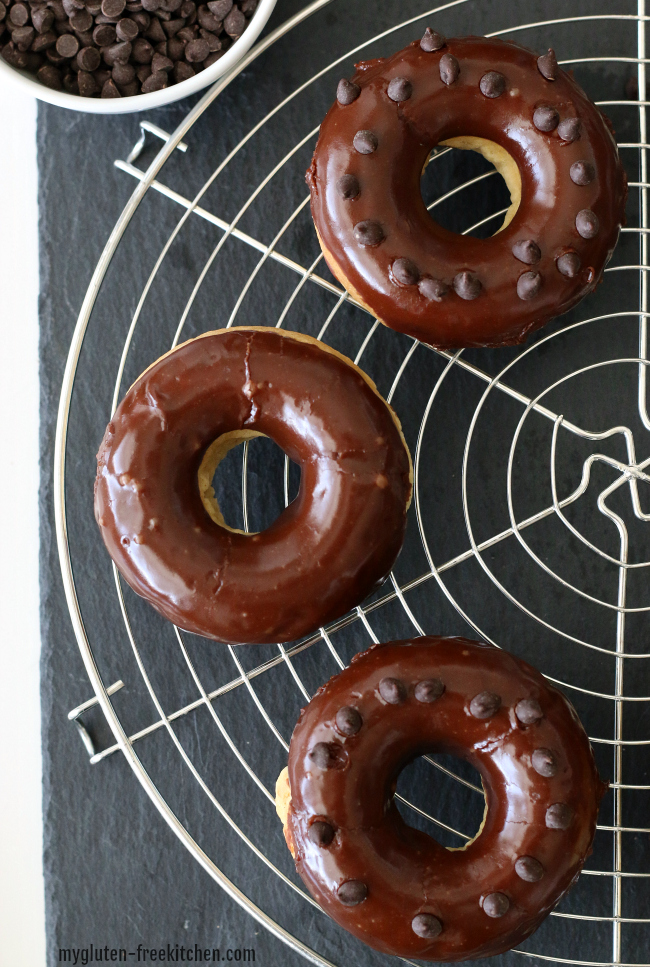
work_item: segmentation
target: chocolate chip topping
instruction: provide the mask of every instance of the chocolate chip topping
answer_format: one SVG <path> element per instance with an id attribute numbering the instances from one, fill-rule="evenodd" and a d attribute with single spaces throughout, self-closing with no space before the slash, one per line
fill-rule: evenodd
<path id="1" fill-rule="evenodd" d="M 542 105 L 535 109 L 533 116 L 533 121 L 534 125 L 539 131 L 546 132 L 551 132 L 557 127 L 560 119 L 558 111 L 550 105 Z"/>
<path id="2" fill-rule="evenodd" d="M 440 920 L 433 915 L 425 913 L 420 913 L 415 916 L 411 923 L 413 932 L 418 936 L 424 939 L 435 939 L 442 931 L 442 924 Z"/>
<path id="3" fill-rule="evenodd" d="M 536 858 L 529 856 L 518 857 L 515 863 L 515 870 L 518 876 L 524 881 L 533 883 L 538 882 L 543 878 L 545 870 L 542 864 Z"/>
<path id="4" fill-rule="evenodd" d="M 581 237 L 588 239 L 594 238 L 598 234 L 599 228 L 599 219 L 593 211 L 586 209 L 579 212 L 576 217 L 576 228 Z"/>
<path id="5" fill-rule="evenodd" d="M 539 71 L 546 80 L 553 81 L 557 79 L 558 65 L 553 49 L 549 48 L 547 54 L 541 55 L 537 60 L 537 66 Z"/>
<path id="6" fill-rule="evenodd" d="M 336 726 L 339 732 L 347 736 L 352 736 L 358 733 L 362 727 L 363 721 L 361 715 L 358 710 L 350 706 L 344 706 L 337 711 L 336 718 Z"/>
<path id="7" fill-rule="evenodd" d="M 371 130 L 360 130 L 355 135 L 353 139 L 353 145 L 357 152 L 365 155 L 370 154 L 377 150 L 379 141 L 377 137 Z"/>
<path id="8" fill-rule="evenodd" d="M 516 242 L 513 246 L 512 251 L 514 256 L 523 263 L 532 265 L 538 262 L 541 258 L 541 250 L 538 244 L 534 241 L 529 239 Z"/>
<path id="9" fill-rule="evenodd" d="M 331 843 L 335 835 L 335 829 L 329 822 L 317 820 L 310 824 L 308 831 L 308 837 L 313 844 L 320 847 L 326 847 Z"/>
<path id="10" fill-rule="evenodd" d="M 72 34 L 62 34 L 58 39 L 56 43 L 56 50 L 59 55 L 65 58 L 72 58 L 79 52 L 79 40 Z"/>
<path id="11" fill-rule="evenodd" d="M 419 281 L 418 287 L 420 294 L 426 299 L 430 301 L 442 301 L 449 293 L 449 286 L 440 280 L 429 278 L 424 278 Z"/>
<path id="12" fill-rule="evenodd" d="M 419 269 L 413 261 L 407 258 L 398 258 L 391 264 L 391 275 L 394 281 L 399 284 L 408 286 L 417 284 L 420 277 Z"/>
<path id="13" fill-rule="evenodd" d="M 517 293 L 520 299 L 524 301 L 531 300 L 536 297 L 541 289 L 543 280 L 540 273 L 531 271 L 522 274 L 519 278 L 517 284 Z"/>
<path id="14" fill-rule="evenodd" d="M 445 37 L 437 32 L 430 29 L 432 28 L 427 27 L 420 41 L 420 46 L 423 51 L 428 52 L 433 52 L 438 50 L 445 46 L 446 42 Z"/>
<path id="15" fill-rule="evenodd" d="M 338 83 L 337 90 L 337 99 L 338 103 L 344 106 L 351 104 L 358 98 L 361 92 L 361 88 L 356 84 L 343 77 Z"/>
<path id="16" fill-rule="evenodd" d="M 451 53 L 446 53 L 442 55 L 439 64 L 439 68 L 441 80 L 448 86 L 454 83 L 457 79 L 460 73 L 460 66 L 458 61 Z"/>
<path id="17" fill-rule="evenodd" d="M 594 179 L 596 174 L 594 166 L 590 163 L 585 161 L 580 161 L 572 163 L 570 170 L 570 175 L 571 179 L 576 185 L 583 186 L 589 185 Z"/>
<path id="18" fill-rule="evenodd" d="M 543 718 L 543 711 L 538 701 L 534 699 L 529 698 L 520 700 L 515 707 L 515 713 L 518 720 L 525 725 L 531 725 L 536 723 Z"/>
<path id="19" fill-rule="evenodd" d="M 390 82 L 387 89 L 388 97 L 396 103 L 400 103 L 407 100 L 412 96 L 413 90 L 413 85 L 406 77 L 395 77 Z"/>
<path id="20" fill-rule="evenodd" d="M 552 751 L 546 748 L 535 749 L 531 759 L 533 768 L 539 775 L 549 778 L 554 777 L 558 771 L 558 766 L 556 758 Z"/>
<path id="21" fill-rule="evenodd" d="M 477 298 L 480 294 L 482 290 L 482 284 L 477 274 L 468 270 L 457 273 L 453 280 L 453 287 L 457 295 L 462 298 L 469 301 Z"/>
<path id="22" fill-rule="evenodd" d="M 582 121 L 578 118 L 567 118 L 560 122 L 558 129 L 558 133 L 561 139 L 566 142 L 571 142 L 580 139 L 582 128 Z"/>
<path id="23" fill-rule="evenodd" d="M 357 905 L 365 900 L 368 894 L 368 889 L 365 883 L 359 880 L 349 880 L 342 883 L 338 888 L 337 894 L 338 898 L 344 905 L 349 906 Z"/>
<path id="24" fill-rule="evenodd" d="M 415 687 L 414 694 L 417 701 L 428 704 L 432 703 L 441 697 L 445 690 L 445 685 L 443 681 L 439 679 L 432 679 L 418 682 Z"/>
<path id="25" fill-rule="evenodd" d="M 372 220 L 365 220 L 356 224 L 353 230 L 355 238 L 360 244 L 366 247 L 372 247 L 381 243 L 385 237 L 383 229 L 379 222 Z"/>
<path id="26" fill-rule="evenodd" d="M 483 909 L 486 914 L 493 918 L 499 918 L 506 914 L 509 908 L 510 904 L 508 897 L 504 894 L 499 892 L 495 892 L 484 897 L 482 904 Z"/>
<path id="27" fill-rule="evenodd" d="M 501 697 L 498 695 L 489 691 L 483 691 L 472 698 L 469 707 L 470 712 L 472 716 L 478 719 L 487 719 L 492 717 L 501 708 Z"/>
<path id="28" fill-rule="evenodd" d="M 403 682 L 398 679 L 390 677 L 385 677 L 379 682 L 378 689 L 380 695 L 383 700 L 389 704 L 396 705 L 401 704 L 407 699 L 407 689 Z"/>
<path id="29" fill-rule="evenodd" d="M 506 80 L 505 76 L 498 72 L 494 71 L 490 71 L 482 76 L 479 85 L 480 90 L 483 95 L 489 98 L 496 98 L 502 95 L 506 89 Z"/>
<path id="30" fill-rule="evenodd" d="M 356 198 L 360 192 L 360 187 L 358 179 L 353 174 L 345 174 L 339 178 L 336 184 L 336 189 L 340 196 L 348 200 Z"/>
<path id="31" fill-rule="evenodd" d="M 332 743 L 320 742 L 313 746 L 309 753 L 309 757 L 317 767 L 324 770 L 330 768 L 335 764 L 337 759 L 336 748 Z"/>
<path id="32" fill-rule="evenodd" d="M 573 819 L 574 811 L 570 806 L 564 803 L 555 803 L 548 807 L 545 818 L 547 828 L 565 830 L 569 828 Z"/>
<path id="33" fill-rule="evenodd" d="M 557 258 L 556 263 L 557 268 L 561 274 L 569 278 L 575 278 L 580 270 L 581 266 L 581 261 L 576 252 L 567 252 Z"/>

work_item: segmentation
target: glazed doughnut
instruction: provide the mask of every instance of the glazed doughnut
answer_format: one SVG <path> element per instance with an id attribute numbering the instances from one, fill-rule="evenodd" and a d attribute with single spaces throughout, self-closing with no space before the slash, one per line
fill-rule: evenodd
<path id="1" fill-rule="evenodd" d="M 352 659 L 351 665 L 324 685 L 302 712 L 290 744 L 288 771 L 278 781 L 276 803 L 298 871 L 312 895 L 335 921 L 376 950 L 416 960 L 456 961 L 500 954 L 531 935 L 576 879 L 593 842 L 599 800 L 607 787 L 598 777 L 589 741 L 571 704 L 536 670 L 501 649 L 462 638 L 425 637 L 375 646 Z M 465 847 L 452 851 L 404 822 L 393 799 L 399 772 L 418 755 L 440 751 L 467 759 L 481 774 L 487 805 L 481 829 Z"/>
<path id="2" fill-rule="evenodd" d="M 127 583 L 172 622 L 191 632 L 228 643 L 284 642 L 306 635 L 358 604 L 388 574 L 401 548 L 412 485 L 410 457 L 397 418 L 369 378 L 347 358 L 309 336 L 260 327 L 241 327 L 207 333 L 172 350 L 147 369 L 126 394 L 108 426 L 99 451 L 95 493 L 95 514 L 107 549 Z M 240 442 L 262 434 L 271 437 L 302 469 L 298 496 L 264 532 L 252 534 L 227 526 L 211 487 L 215 469 L 227 451 Z"/>
<path id="3" fill-rule="evenodd" d="M 496 346 L 520 342 L 533 330 L 572 307 L 595 288 L 614 249 L 624 215 L 627 184 L 609 123 L 568 73 L 558 67 L 553 50 L 540 57 L 514 42 L 473 37 L 446 40 L 428 28 L 423 37 L 392 57 L 357 64 L 353 79 L 340 81 L 336 101 L 323 122 L 307 180 L 310 187 L 312 216 L 328 266 L 352 297 L 386 325 L 437 347 Z M 500 230 L 488 240 L 451 233 L 431 219 L 421 196 L 420 178 L 434 148 L 440 144 L 479 151 L 501 172 L 511 193 L 511 205 Z"/>

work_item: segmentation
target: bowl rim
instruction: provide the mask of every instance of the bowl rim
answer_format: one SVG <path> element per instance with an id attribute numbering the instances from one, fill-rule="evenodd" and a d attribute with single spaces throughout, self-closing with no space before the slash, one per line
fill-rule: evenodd
<path id="1" fill-rule="evenodd" d="M 278 0 L 261 0 L 258 7 L 243 33 L 218 61 L 193 77 L 160 91 L 116 99 L 86 98 L 79 95 L 51 90 L 40 83 L 34 75 L 10 66 L 0 55 L 0 88 L 6 82 L 44 102 L 68 109 L 86 113 L 112 115 L 133 113 L 157 108 L 180 100 L 205 88 L 232 69 L 249 50 L 266 24 Z"/>

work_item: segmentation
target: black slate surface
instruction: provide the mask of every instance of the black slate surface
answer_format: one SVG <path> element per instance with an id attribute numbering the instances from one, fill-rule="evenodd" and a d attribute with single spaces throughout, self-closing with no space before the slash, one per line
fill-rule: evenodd
<path id="1" fill-rule="evenodd" d="M 93 767 L 65 713 L 91 695 L 63 597 L 53 527 L 51 468 L 58 396 L 72 330 L 96 261 L 135 183 L 112 163 L 126 157 L 137 137 L 139 116 L 97 118 L 41 106 L 39 113 L 41 288 L 41 588 L 45 846 L 48 964 L 59 963 L 59 948 L 191 945 L 255 949 L 258 965 L 301 964 L 305 961 L 265 930 L 221 890 L 168 829 L 119 752 Z M 173 202 L 149 192 L 129 227 L 103 283 L 82 351 L 71 411 L 67 487 L 70 541 L 81 609 L 104 682 L 126 681 L 113 703 L 127 731 L 134 732 L 157 719 L 124 632 L 107 557 L 99 543 L 92 515 L 93 456 L 107 421 L 121 347 L 143 285 L 181 211 Z M 394 23 L 426 8 L 416 1 L 345 4 L 335 1 L 248 68 L 216 101 L 187 136 L 189 151 L 170 159 L 159 177 L 189 199 L 233 146 L 275 105 L 334 57 Z M 274 876 L 220 819 L 161 730 L 135 744 L 147 770 L 202 848 L 253 901 L 332 962 L 381 965 L 391 962 L 348 938 Z M 438 565 L 468 547 L 459 494 L 459 473 L 467 426 L 486 384 L 455 372 L 442 385 L 423 438 L 421 476 L 423 525 Z M 473 560 L 446 573 L 447 587 L 485 633 L 555 677 L 610 693 L 613 660 L 572 646 L 510 606 Z M 206 194 L 201 205 L 229 220 L 272 166 L 317 124 L 331 99 L 336 79 L 356 59 L 387 53 L 417 36 L 421 23 L 381 41 L 324 77 L 252 140 Z M 246 778 L 203 708 L 176 721 L 176 734 L 210 787 L 253 842 L 297 884 L 271 805 Z M 121 390 L 170 344 L 187 298 L 221 232 L 193 216 L 175 241 L 144 305 L 126 365 Z M 508 450 L 522 407 L 493 392 L 480 415 L 470 455 L 468 496 L 478 542 L 509 525 L 504 497 Z M 611 650 L 616 615 L 567 595 L 509 541 L 485 554 L 491 569 L 538 614 L 576 636 Z M 559 336 L 518 362 L 511 382 L 530 397 L 581 364 L 637 353 L 636 319 L 622 316 Z M 604 428 L 627 420 L 639 442 L 644 432 L 635 414 L 635 381 L 623 366 L 607 369 L 604 380 L 580 376 L 544 402 L 582 426 Z M 170 627 L 126 589 L 126 605 L 140 652 L 165 711 L 172 712 L 198 695 Z M 227 323 L 234 301 L 260 256 L 231 239 L 210 269 L 187 318 L 184 338 Z M 269 790 L 287 757 L 282 748 L 242 688 L 221 697 L 214 706 L 231 736 Z M 451 7 L 430 22 L 446 34 L 482 32 L 586 11 L 581 3 L 482 3 Z M 525 533 L 537 554 L 581 587 L 612 600 L 617 575 L 594 556 L 585 559 L 566 529 L 551 519 Z M 476 796 L 417 762 L 403 773 L 400 789 L 416 803 L 469 835 L 478 828 L 481 808 Z M 582 27 L 562 25 L 516 37 L 541 49 L 552 42 L 563 57 L 636 53 L 636 25 L 622 21 Z M 305 193 L 302 175 L 313 146 L 313 139 L 283 169 L 241 220 L 240 228 L 268 244 Z M 549 421 L 534 416 L 526 422 L 514 464 L 517 518 L 539 511 L 548 475 Z M 556 919 L 545 924 L 525 949 L 584 960 L 609 958 L 611 926 Z M 423 410 L 445 362 L 420 346 L 393 399 L 414 448 Z M 282 461 L 271 443 L 250 451 L 251 528 L 264 526 L 280 509 Z M 273 325 L 297 281 L 294 274 L 267 263 L 258 276 L 236 321 Z M 254 680 L 257 695 L 287 741 L 303 700 L 284 665 Z M 432 580 L 409 592 L 408 601 L 426 631 L 461 635 L 473 632 Z M 538 338 L 588 316 L 637 308 L 637 275 L 611 274 L 597 294 Z M 380 329 L 369 344 L 361 362 L 386 393 L 411 341 Z M 498 188 L 480 188 L 440 207 L 438 218 L 458 231 L 499 207 Z M 227 650 L 186 635 L 186 647 L 202 680 L 212 688 L 237 675 Z M 310 283 L 292 304 L 285 326 L 315 334 L 336 300 Z M 608 916 L 612 908 L 610 879 L 584 877 L 560 909 Z M 610 64 L 575 68 L 593 98 L 618 99 L 631 67 Z M 432 198 L 486 168 L 480 159 L 465 155 L 427 173 L 423 191 Z M 560 435 L 557 484 L 562 496 L 572 491 L 593 444 Z M 371 321 L 349 307 L 340 310 L 326 337 L 338 348 L 354 356 Z M 594 501 L 569 510 L 574 527 L 616 556 L 616 531 L 594 511 Z M 305 211 L 281 240 L 280 251 L 307 266 L 319 250 Z M 568 691 L 591 735 L 612 735 L 612 703 Z M 323 645 L 301 653 L 294 664 L 310 692 L 337 669 Z M 428 570 L 412 512 L 406 544 L 395 571 L 402 584 Z M 370 622 L 382 639 L 409 635 L 413 628 L 395 603 L 370 614 Z M 629 526 L 635 554 L 647 559 L 647 537 L 630 512 L 627 487 L 611 502 Z M 238 526 L 239 467 L 233 459 L 218 479 L 225 505 Z M 625 834 L 624 869 L 648 870 L 648 836 Z M 335 635 L 335 645 L 346 659 L 370 642 L 358 621 Z M 624 915 L 644 916 L 649 900 L 643 880 L 624 883 Z M 466 358 L 492 375 L 518 354 L 515 350 L 468 352 Z M 648 947 L 647 928 L 625 928 L 623 961 L 641 960 Z M 636 110 L 611 108 L 619 140 L 637 140 Z M 198 97 L 147 115 L 171 132 Z M 626 707 L 626 738 L 644 737 L 648 705 Z M 650 782 L 644 749 L 624 754 L 625 776 Z M 625 824 L 647 826 L 647 797 L 629 795 Z M 626 663 L 628 694 L 648 694 L 642 661 Z M 611 869 L 611 834 L 598 833 L 591 867 Z M 113 741 L 97 710 L 83 717 L 99 749 Z M 647 623 L 643 615 L 628 616 L 628 648 L 641 651 Z M 278 653 L 276 649 L 253 647 L 236 652 L 247 670 Z M 637 264 L 637 237 L 624 235 L 613 264 Z M 631 2 L 589 3 L 589 11 L 637 12 Z M 298 0 L 279 0 L 272 26 L 300 8 Z M 646 604 L 638 571 L 629 580 L 633 606 Z M 601 745 L 596 751 L 603 776 L 612 777 L 611 754 Z M 591 497 L 614 477 L 596 466 Z M 598 445 L 608 454 L 625 459 L 619 440 Z M 604 803 L 600 822 L 611 823 L 612 795 Z M 522 963 L 513 952 L 491 962 L 507 965 Z M 629 176 L 636 181 L 635 154 L 627 153 Z M 638 219 L 633 192 L 628 210 L 631 225 Z M 459 846 L 458 839 L 438 831 L 442 842 Z M 146 168 L 154 148 L 138 164 Z"/>

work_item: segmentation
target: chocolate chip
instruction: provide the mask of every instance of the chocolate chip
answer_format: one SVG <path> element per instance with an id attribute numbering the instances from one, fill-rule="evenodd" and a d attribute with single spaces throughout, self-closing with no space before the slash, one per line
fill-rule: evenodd
<path id="1" fill-rule="evenodd" d="M 539 131 L 546 132 L 553 131 L 558 125 L 560 119 L 558 111 L 550 105 L 542 105 L 535 109 L 533 116 L 533 124 Z"/>
<path id="2" fill-rule="evenodd" d="M 63 34 L 58 39 L 56 45 L 57 54 L 65 58 L 70 58 L 75 57 L 79 49 L 79 41 L 71 34 Z"/>
<path id="3" fill-rule="evenodd" d="M 453 280 L 453 287 L 457 295 L 466 300 L 472 300 L 477 298 L 480 294 L 482 290 L 482 284 L 477 274 L 468 270 L 457 273 Z"/>
<path id="4" fill-rule="evenodd" d="M 393 102 L 400 103 L 406 101 L 412 96 L 413 90 L 413 85 L 406 77 L 395 77 L 390 82 L 387 89 L 388 96 Z"/>
<path id="5" fill-rule="evenodd" d="M 496 98 L 502 95 L 506 89 L 506 80 L 505 76 L 498 72 L 494 71 L 490 71 L 483 75 L 479 84 L 480 90 L 483 95 L 489 98 Z"/>
<path id="6" fill-rule="evenodd" d="M 558 66 L 555 54 L 553 49 L 549 48 L 547 54 L 541 55 L 537 60 L 537 66 L 539 71 L 545 79 L 552 81 L 556 80 L 558 70 Z"/>
<path id="7" fill-rule="evenodd" d="M 545 818 L 547 828 L 565 830 L 569 828 L 573 819 L 574 811 L 570 806 L 564 803 L 555 803 L 548 807 Z"/>
<path id="8" fill-rule="evenodd" d="M 102 86 L 101 97 L 104 98 L 117 98 L 122 96 L 117 87 L 112 79 L 110 79 Z"/>
<path id="9" fill-rule="evenodd" d="M 361 87 L 345 78 L 343 78 L 338 82 L 337 91 L 337 102 L 343 106 L 346 106 L 354 102 L 359 96 L 361 92 Z"/>
<path id="10" fill-rule="evenodd" d="M 541 251 L 539 245 L 534 241 L 529 239 L 516 242 L 513 246 L 512 251 L 514 256 L 520 261 L 526 264 L 536 264 L 541 258 Z"/>
<path id="11" fill-rule="evenodd" d="M 99 51 L 94 47 L 84 47 L 77 55 L 77 64 L 80 69 L 85 72 L 91 73 L 99 68 L 101 61 L 101 56 Z"/>
<path id="12" fill-rule="evenodd" d="M 51 10 L 43 7 L 41 8 L 37 8 L 32 11 L 32 23 L 39 34 L 43 34 L 49 32 L 54 22 L 54 15 Z"/>
<path id="13" fill-rule="evenodd" d="M 326 847 L 331 843 L 335 835 L 335 829 L 330 823 L 323 821 L 314 821 L 309 827 L 308 832 L 308 836 L 311 842 L 320 847 Z"/>
<path id="14" fill-rule="evenodd" d="M 11 8 L 9 12 L 9 19 L 12 24 L 17 27 L 25 26 L 29 20 L 29 11 L 26 5 L 22 3 L 16 3 Z"/>
<path id="15" fill-rule="evenodd" d="M 246 26 L 246 20 L 244 15 L 237 6 L 233 8 L 223 22 L 224 30 L 230 37 L 237 38 L 242 34 Z"/>
<path id="16" fill-rule="evenodd" d="M 233 0 L 208 0 L 207 6 L 217 19 L 223 21 L 233 7 Z"/>
<path id="17" fill-rule="evenodd" d="M 57 35 L 52 31 L 46 33 L 37 35 L 32 45 L 32 51 L 40 53 L 56 46 Z"/>
<path id="18" fill-rule="evenodd" d="M 385 677 L 379 682 L 378 689 L 380 695 L 383 700 L 389 704 L 394 705 L 402 704 L 407 699 L 407 689 L 403 682 L 398 679 L 390 677 Z"/>
<path id="19" fill-rule="evenodd" d="M 98 25 L 93 32 L 93 40 L 98 47 L 107 47 L 112 45 L 116 39 L 116 29 L 113 25 L 106 24 Z"/>
<path id="20" fill-rule="evenodd" d="M 391 264 L 391 276 L 394 282 L 398 284 L 407 286 L 417 284 L 420 274 L 417 266 L 414 262 L 407 258 L 398 258 Z"/>
<path id="21" fill-rule="evenodd" d="M 186 80 L 195 75 L 194 69 L 184 62 L 176 62 L 174 69 L 174 77 L 177 83 L 181 83 L 182 81 Z"/>
<path id="22" fill-rule="evenodd" d="M 574 252 L 568 252 L 556 258 L 556 266 L 561 274 L 569 278 L 575 278 L 579 273 L 581 266 L 581 261 L 579 256 Z"/>
<path id="23" fill-rule="evenodd" d="M 80 96 L 85 97 L 90 97 L 99 92 L 100 88 L 98 83 L 91 73 L 80 69 L 77 75 L 78 88 Z"/>
<path id="24" fill-rule="evenodd" d="M 356 708 L 349 706 L 344 706 L 337 711 L 336 718 L 336 726 L 339 732 L 347 736 L 352 736 L 358 733 L 362 726 L 362 716 Z"/>
<path id="25" fill-rule="evenodd" d="M 560 122 L 558 129 L 558 133 L 561 139 L 566 142 L 571 142 L 580 139 L 582 128 L 582 121 L 578 118 L 567 118 Z"/>
<path id="26" fill-rule="evenodd" d="M 38 70 L 37 75 L 38 80 L 50 89 L 61 91 L 63 86 L 60 72 L 57 68 L 50 64 L 45 64 Z"/>
<path id="27" fill-rule="evenodd" d="M 501 697 L 498 695 L 489 691 L 483 691 L 472 698 L 469 707 L 470 712 L 472 716 L 478 719 L 488 719 L 495 715 L 501 707 Z"/>
<path id="28" fill-rule="evenodd" d="M 552 751 L 546 748 L 535 749 L 532 755 L 531 760 L 533 768 L 539 775 L 549 778 L 554 777 L 558 771 L 557 761 Z"/>
<path id="29" fill-rule="evenodd" d="M 430 914 L 422 913 L 414 917 L 411 923 L 413 932 L 418 936 L 424 939 L 435 939 L 442 931 L 442 923 L 438 918 Z"/>
<path id="30" fill-rule="evenodd" d="M 102 10 L 103 15 L 112 19 L 116 19 L 120 17 L 124 11 L 126 4 L 126 0 L 102 0 L 101 10 Z"/>
<path id="31" fill-rule="evenodd" d="M 460 66 L 458 61 L 451 53 L 446 53 L 442 55 L 439 64 L 439 69 L 441 80 L 448 86 L 454 83 L 458 78 L 460 71 Z"/>
<path id="32" fill-rule="evenodd" d="M 200 29 L 200 37 L 207 42 L 211 53 L 220 52 L 222 48 L 222 44 L 218 36 L 203 28 Z"/>
<path id="33" fill-rule="evenodd" d="M 159 71 L 171 71 L 174 66 L 174 62 L 169 58 L 163 55 L 164 54 L 155 53 L 151 65 L 152 73 L 155 73 Z"/>
<path id="34" fill-rule="evenodd" d="M 353 230 L 355 238 L 360 244 L 366 247 L 372 247 L 381 243 L 385 237 L 383 229 L 379 222 L 371 220 L 365 220 L 356 224 Z"/>
<path id="35" fill-rule="evenodd" d="M 89 30 L 93 27 L 93 18 L 86 10 L 82 10 L 75 13 L 70 19 L 70 23 L 75 32 L 85 32 Z"/>
<path id="36" fill-rule="evenodd" d="M 123 87 L 132 83 L 136 76 L 135 67 L 131 64 L 122 64 L 118 63 L 113 67 L 112 74 L 112 78 L 117 85 L 121 90 Z"/>
<path id="37" fill-rule="evenodd" d="M 152 60 L 154 52 L 152 45 L 144 38 L 139 38 L 132 44 L 132 60 L 137 64 L 150 64 Z"/>
<path id="38" fill-rule="evenodd" d="M 588 239 L 594 238 L 598 234 L 599 228 L 599 220 L 593 211 L 586 209 L 579 212 L 576 217 L 576 228 L 581 237 Z"/>
<path id="39" fill-rule="evenodd" d="M 570 170 L 570 175 L 571 179 L 576 185 L 583 186 L 589 185 L 594 179 L 596 174 L 594 166 L 590 163 L 585 161 L 580 161 L 572 163 Z"/>
<path id="40" fill-rule="evenodd" d="M 116 24 L 116 34 L 120 41 L 132 43 L 141 31 L 137 23 L 131 19 L 127 18 L 123 18 Z"/>
<path id="41" fill-rule="evenodd" d="M 522 274 L 517 281 L 517 294 L 521 300 L 526 301 L 534 299 L 539 293 L 541 289 L 543 281 L 542 277 L 540 273 L 531 271 Z"/>
<path id="42" fill-rule="evenodd" d="M 7 8 L 5 4 L 0 0 L 0 21 L 4 21 L 7 13 Z M 7 1 L 10 2 L 10 0 Z"/>
<path id="43" fill-rule="evenodd" d="M 36 35 L 33 27 L 29 26 L 15 28 L 12 32 L 12 40 L 19 51 L 27 51 L 30 47 Z"/>
<path id="44" fill-rule="evenodd" d="M 354 199 L 360 194 L 360 186 L 357 178 L 351 174 L 345 174 L 339 178 L 336 184 L 336 188 L 339 195 L 345 199 Z"/>
<path id="45" fill-rule="evenodd" d="M 449 294 L 449 286 L 440 280 L 426 277 L 420 280 L 418 287 L 420 294 L 429 301 L 441 301 Z"/>
<path id="46" fill-rule="evenodd" d="M 353 139 L 353 145 L 357 152 L 365 155 L 370 154 L 377 150 L 378 146 L 378 138 L 372 131 L 366 129 L 357 131 Z"/>
<path id="47" fill-rule="evenodd" d="M 414 694 L 416 700 L 422 703 L 429 704 L 434 702 L 441 697 L 445 690 L 445 684 L 439 679 L 433 679 L 431 680 L 424 680 L 417 683 L 415 687 Z"/>
<path id="48" fill-rule="evenodd" d="M 333 766 L 336 762 L 337 757 L 336 752 L 336 748 L 332 743 L 320 742 L 315 744 L 308 754 L 310 758 L 319 769 L 327 769 Z"/>
<path id="49" fill-rule="evenodd" d="M 359 880 L 349 880 L 342 883 L 339 887 L 337 892 L 338 898 L 344 905 L 349 906 L 357 905 L 365 900 L 368 894 L 368 889 L 365 883 Z"/>
<path id="50" fill-rule="evenodd" d="M 543 711 L 538 701 L 529 698 L 520 700 L 515 707 L 515 713 L 518 720 L 525 725 L 531 725 L 536 723 L 543 718 Z"/>
<path id="51" fill-rule="evenodd" d="M 185 49 L 185 59 L 190 63 L 199 63 L 205 60 L 210 52 L 208 42 L 201 38 L 192 41 L 188 43 Z"/>
<path id="52" fill-rule="evenodd" d="M 219 21 L 210 11 L 206 5 L 200 5 L 197 10 L 197 16 L 199 24 L 205 29 L 217 34 L 222 33 L 223 27 L 222 21 Z"/>
<path id="53" fill-rule="evenodd" d="M 509 908 L 510 904 L 508 897 L 504 894 L 499 892 L 495 892 L 484 897 L 482 904 L 484 912 L 489 916 L 493 918 L 499 918 L 506 914 Z"/>
<path id="54" fill-rule="evenodd" d="M 426 52 L 433 52 L 438 50 L 445 46 L 446 41 L 443 35 L 431 30 L 431 28 L 427 27 L 420 41 L 420 48 Z"/>
<path id="55" fill-rule="evenodd" d="M 533 883 L 538 882 L 543 878 L 545 870 L 542 864 L 536 858 L 529 856 L 518 857 L 515 863 L 515 870 L 518 876 L 524 881 Z"/>

